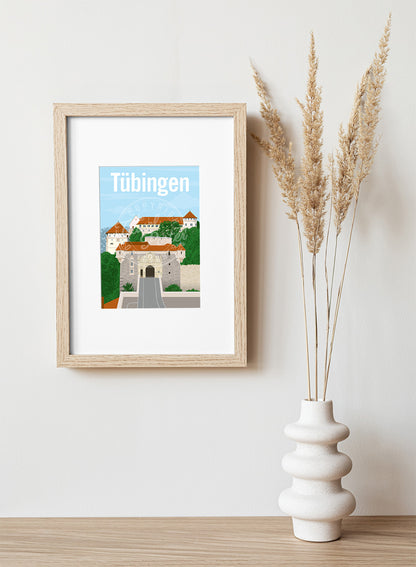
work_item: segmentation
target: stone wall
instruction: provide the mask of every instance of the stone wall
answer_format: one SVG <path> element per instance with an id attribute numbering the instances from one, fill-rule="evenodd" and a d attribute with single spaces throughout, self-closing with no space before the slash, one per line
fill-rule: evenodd
<path id="1" fill-rule="evenodd" d="M 150 236 L 145 236 L 145 241 L 149 243 L 151 245 L 159 245 L 172 244 L 172 238 L 170 237 Z"/>
<path id="2" fill-rule="evenodd" d="M 181 287 L 183 291 L 190 289 L 195 289 L 200 291 L 200 265 L 181 265 Z"/>
<path id="3" fill-rule="evenodd" d="M 177 259 L 173 254 L 169 255 L 165 254 L 163 257 L 162 285 L 163 290 L 167 287 L 173 284 L 180 285 L 180 271 L 181 267 Z"/>
<path id="4" fill-rule="evenodd" d="M 134 256 L 126 255 L 122 260 L 120 264 L 120 291 L 124 290 L 123 289 L 123 285 L 127 283 L 132 283 L 135 291 L 137 291 L 137 280 L 138 276 L 137 269 L 137 263 L 134 258 Z M 130 273 L 131 269 L 133 269 L 133 274 Z M 133 265 L 131 268 L 131 261 L 133 261 Z"/>
<path id="5" fill-rule="evenodd" d="M 123 291 L 123 285 L 127 283 L 132 283 L 135 291 L 137 291 L 137 280 L 142 269 L 145 277 L 145 270 L 147 265 L 152 265 L 155 269 L 155 277 L 162 277 L 162 286 L 163 290 L 170 285 L 175 284 L 179 286 L 184 290 L 194 288 L 199 290 L 199 265 L 181 266 L 178 260 L 174 254 L 135 254 L 125 253 L 120 259 L 120 291 Z M 184 282 L 182 284 L 182 277 Z"/>

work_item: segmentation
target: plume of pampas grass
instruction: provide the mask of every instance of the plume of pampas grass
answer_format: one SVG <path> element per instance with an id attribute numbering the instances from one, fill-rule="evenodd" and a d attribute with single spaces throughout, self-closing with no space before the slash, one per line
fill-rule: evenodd
<path id="1" fill-rule="evenodd" d="M 303 122 L 304 154 L 302 160 L 302 173 L 299 181 L 300 191 L 301 209 L 304 231 L 308 249 L 314 256 L 319 252 L 324 236 L 326 204 L 328 198 L 327 191 L 327 178 L 324 173 L 322 151 L 323 113 L 321 109 L 321 88 L 317 86 L 318 58 L 317 60 L 314 36 L 311 34 L 309 61 L 309 69 L 307 85 L 306 103 L 298 102 L 302 110 Z"/>
<path id="2" fill-rule="evenodd" d="M 337 172 L 334 172 L 334 179 L 331 192 L 332 204 L 334 215 L 334 220 L 336 231 L 336 236 L 340 235 L 342 224 L 345 219 L 352 200 L 356 192 L 356 176 L 359 152 L 360 117 L 362 114 L 362 110 L 370 73 L 370 68 L 364 74 L 356 91 L 352 111 L 346 132 L 341 124 L 339 131 L 339 147 L 337 151 Z"/>
<path id="3" fill-rule="evenodd" d="M 312 280 L 315 332 L 315 391 L 314 399 L 318 401 L 318 309 L 316 295 L 316 259 L 325 238 L 326 217 L 330 217 L 327 223 L 324 264 L 327 302 L 323 400 L 325 400 L 341 299 L 362 182 L 369 175 L 377 149 L 376 129 L 379 121 L 381 106 L 381 96 L 386 74 L 385 67 L 389 50 L 391 19 L 390 15 L 371 65 L 364 74 L 356 90 L 351 115 L 345 130 L 341 125 L 339 131 L 336 158 L 331 155 L 329 160 L 330 200 L 329 214 L 327 204 L 329 196 L 327 185 L 328 178 L 324 172 L 322 151 L 323 115 L 321 108 L 321 89 L 317 84 L 318 61 L 314 37 L 311 33 L 307 89 L 305 103 L 300 103 L 303 119 L 304 153 L 301 162 L 301 174 L 297 177 L 291 143 L 287 142 L 278 112 L 273 106 L 266 88 L 258 72 L 253 68 L 254 78 L 261 103 L 260 110 L 268 131 L 268 139 L 262 139 L 253 133 L 253 137 L 273 163 L 273 172 L 280 186 L 283 200 L 287 206 L 287 216 L 296 223 L 298 238 L 302 285 L 307 363 L 308 399 L 311 399 L 308 317 L 306 303 L 304 261 L 302 238 L 312 256 Z M 337 261 L 338 240 L 352 203 L 353 211 L 348 236 L 348 242 L 338 289 L 334 314 L 331 320 L 335 269 Z M 331 278 L 328 277 L 328 244 L 332 224 L 335 232 L 335 241 L 332 262 Z"/>
<path id="4" fill-rule="evenodd" d="M 360 162 L 359 172 L 356 178 L 355 190 L 354 197 L 358 200 L 361 183 L 369 174 L 372 166 L 378 145 L 375 135 L 379 119 L 381 107 L 381 95 L 385 80 L 386 72 L 385 67 L 389 51 L 389 43 L 391 28 L 391 14 L 390 14 L 384 30 L 383 35 L 379 43 L 379 48 L 375 55 L 369 70 L 366 82 L 365 97 L 364 104 L 359 107 L 359 124 L 358 147 L 358 155 Z"/>
<path id="5" fill-rule="evenodd" d="M 299 194 L 295 174 L 295 164 L 291 144 L 287 143 L 278 112 L 272 105 L 271 99 L 261 78 L 258 72 L 253 67 L 253 74 L 261 103 L 260 112 L 268 130 L 269 140 L 264 140 L 253 134 L 252 135 L 266 154 L 273 161 L 273 172 L 280 186 L 283 200 L 287 206 L 287 214 L 289 219 L 297 221 L 299 212 Z"/>
<path id="6" fill-rule="evenodd" d="M 299 179 L 301 210 L 304 232 L 308 249 L 312 256 L 312 281 L 314 308 L 315 354 L 315 399 L 318 399 L 318 356 L 319 344 L 316 276 L 316 259 L 324 238 L 326 203 L 328 199 L 327 188 L 327 178 L 324 173 L 323 166 L 322 144 L 323 126 L 323 113 L 321 109 L 321 88 L 317 84 L 318 59 L 316 53 L 314 35 L 311 33 L 306 101 L 304 104 L 298 101 L 302 110 L 303 124 L 304 154 L 302 160 L 302 173 Z"/>

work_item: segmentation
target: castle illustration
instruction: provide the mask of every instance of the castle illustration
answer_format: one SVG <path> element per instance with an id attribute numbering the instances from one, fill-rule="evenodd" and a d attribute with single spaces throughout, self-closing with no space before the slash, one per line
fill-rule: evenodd
<path id="1" fill-rule="evenodd" d="M 146 236 L 144 242 L 132 242 L 128 240 L 135 227 L 139 228 L 143 235 L 158 230 L 162 222 L 179 222 L 180 230 L 197 226 L 197 217 L 190 211 L 183 217 L 134 217 L 129 226 L 129 232 L 119 221 L 106 232 L 106 251 L 115 255 L 120 264 L 120 290 L 127 283 L 132 285 L 134 291 L 138 290 L 140 278 L 159 278 L 163 290 L 172 284 L 181 285 L 181 263 L 185 259 L 186 251 L 182 244 L 176 246 L 172 244 L 172 237 Z"/>
<path id="2" fill-rule="evenodd" d="M 116 252 L 118 246 L 128 241 L 130 235 L 136 227 L 145 235 L 158 230 L 162 222 L 177 222 L 180 226 L 181 231 L 186 228 L 197 227 L 198 218 L 190 211 L 183 217 L 140 217 L 135 216 L 129 224 L 129 230 L 126 230 L 122 224 L 118 222 L 106 232 L 106 251 L 112 254 Z"/>
<path id="3" fill-rule="evenodd" d="M 129 228 L 130 228 L 129 233 L 130 233 L 137 227 L 143 234 L 147 234 L 159 229 L 161 223 L 166 221 L 171 222 L 177 222 L 180 226 L 180 230 L 187 228 L 191 228 L 197 226 L 197 217 L 190 211 L 183 217 L 143 217 L 139 218 L 135 216 L 130 223 Z"/>

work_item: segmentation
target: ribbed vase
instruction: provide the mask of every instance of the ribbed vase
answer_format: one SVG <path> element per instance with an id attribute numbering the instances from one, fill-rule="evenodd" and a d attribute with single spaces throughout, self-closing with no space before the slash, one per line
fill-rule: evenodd
<path id="1" fill-rule="evenodd" d="M 334 421 L 332 401 L 314 401 L 302 400 L 300 419 L 295 423 L 286 426 L 284 431 L 287 437 L 297 443 L 295 451 L 284 456 L 281 467 L 294 477 L 292 487 L 283 491 L 279 499 L 279 505 L 282 511 L 292 516 L 294 534 L 297 538 L 308 541 L 326 542 L 338 539 L 341 535 L 341 519 L 352 513 L 355 508 L 355 497 L 341 486 L 341 478 L 349 473 L 352 467 L 351 458 L 337 450 L 337 443 L 349 437 L 349 429 L 344 425 Z"/>

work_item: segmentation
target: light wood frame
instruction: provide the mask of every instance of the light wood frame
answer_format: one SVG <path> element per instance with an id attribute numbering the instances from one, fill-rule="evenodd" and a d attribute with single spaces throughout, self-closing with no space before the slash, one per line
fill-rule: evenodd
<path id="1" fill-rule="evenodd" d="M 57 327 L 57 367 L 242 367 L 247 365 L 246 297 L 246 105 L 242 103 L 183 104 L 73 104 L 54 104 L 55 192 L 56 254 L 56 305 Z M 68 219 L 68 175 L 67 118 L 72 117 L 152 117 L 232 117 L 234 121 L 234 339 L 235 349 L 234 354 L 174 354 L 86 355 L 70 354 L 69 258 Z"/>

